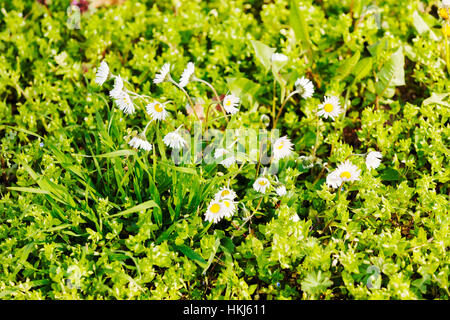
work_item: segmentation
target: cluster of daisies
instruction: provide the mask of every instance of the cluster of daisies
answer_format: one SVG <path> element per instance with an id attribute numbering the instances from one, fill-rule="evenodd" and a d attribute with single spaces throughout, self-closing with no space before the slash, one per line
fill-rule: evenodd
<path id="1" fill-rule="evenodd" d="M 108 65 L 105 61 L 102 61 L 96 73 L 95 82 L 100 86 L 109 79 L 114 79 L 114 85 L 109 94 L 118 108 L 126 114 L 133 114 L 136 109 L 133 100 L 138 98 L 147 100 L 148 96 L 140 95 L 129 90 L 124 85 L 124 81 L 121 76 L 112 74 Z M 146 131 L 150 123 L 154 121 L 165 121 L 170 115 L 166 107 L 172 101 L 160 102 L 153 99 L 145 107 L 146 112 L 151 118 L 149 122 L 141 133 L 135 136 L 129 141 L 129 145 L 134 148 L 147 151 L 151 151 L 153 147 L 146 137 Z M 178 83 L 174 81 L 170 73 L 172 65 L 168 63 L 164 64 L 156 75 L 153 81 L 156 84 L 167 82 L 174 84 L 179 88 L 187 95 L 185 88 L 188 83 L 193 81 L 206 82 L 194 76 L 195 67 L 193 63 L 189 62 L 182 74 Z M 181 126 L 165 135 L 163 139 L 164 144 L 173 149 L 181 149 L 187 144 L 180 131 Z M 222 99 L 218 101 L 225 113 L 233 115 L 239 111 L 240 98 L 232 94 L 228 94 Z M 190 105 L 191 110 L 195 110 L 193 105 Z M 188 101 L 192 101 L 188 95 Z"/>
<path id="2" fill-rule="evenodd" d="M 360 180 L 360 176 L 361 170 L 357 166 L 350 162 L 350 160 L 346 160 L 346 161 L 337 166 L 335 170 L 328 174 L 326 181 L 327 185 L 333 188 L 338 188 L 345 182 L 351 182 L 355 181 Z M 368 170 L 376 169 L 381 163 L 382 155 L 379 151 L 371 151 L 365 155 L 365 163 Z"/>
<path id="3" fill-rule="evenodd" d="M 141 133 L 133 137 L 128 143 L 132 148 L 151 151 L 153 147 L 146 137 L 146 130 L 153 121 L 165 121 L 170 115 L 166 108 L 171 101 L 161 102 L 146 96 L 135 93 L 127 89 L 121 76 L 112 74 L 107 63 L 102 61 L 96 73 L 95 82 L 100 86 L 109 79 L 114 79 L 114 85 L 109 94 L 120 110 L 127 114 L 133 114 L 136 110 L 133 99 L 142 99 L 146 102 L 145 111 L 151 118 Z M 192 100 L 185 89 L 188 84 L 195 81 L 206 84 L 214 92 L 218 104 L 225 115 L 235 115 L 239 110 L 240 98 L 232 94 L 227 94 L 221 99 L 211 84 L 195 76 L 195 63 L 189 62 L 180 77 L 179 82 L 175 82 L 171 75 L 171 64 L 167 63 L 163 65 L 153 80 L 156 85 L 165 82 L 171 83 L 180 89 L 186 96 L 190 110 L 198 119 Z M 222 218 L 230 218 L 237 212 L 238 204 L 236 192 L 228 186 L 220 188 L 208 205 L 205 214 L 205 220 L 217 224 Z M 359 180 L 361 170 L 347 159 L 326 177 L 326 183 L 329 187 L 338 188 L 345 182 L 350 182 Z M 279 182 L 276 176 L 271 177 L 266 174 L 267 169 L 263 168 L 261 175 L 253 182 L 253 190 L 266 196 L 273 191 L 279 198 L 288 194 L 285 186 Z M 325 96 L 323 102 L 318 105 L 317 116 L 334 120 L 343 112 L 338 96 Z M 278 161 L 292 155 L 294 145 L 286 135 L 271 141 L 272 156 L 269 163 Z M 227 168 L 235 164 L 238 160 L 233 148 L 237 140 L 225 148 L 215 148 L 214 157 L 220 164 Z M 293 95 L 297 94 L 306 100 L 312 97 L 314 93 L 314 85 L 309 79 L 302 77 L 296 80 L 295 89 L 286 100 Z M 164 144 L 173 149 L 181 149 L 186 145 L 186 141 L 180 132 L 181 126 L 165 135 L 163 139 Z M 377 168 L 381 162 L 382 154 L 376 151 L 372 151 L 365 155 L 368 170 Z M 272 63 L 283 63 L 288 60 L 287 56 L 275 52 L 272 56 Z"/>

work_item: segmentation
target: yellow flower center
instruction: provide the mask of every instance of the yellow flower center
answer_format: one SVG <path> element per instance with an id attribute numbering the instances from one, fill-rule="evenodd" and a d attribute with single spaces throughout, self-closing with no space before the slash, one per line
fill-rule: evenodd
<path id="1" fill-rule="evenodd" d="M 230 191 L 226 190 L 225 190 L 223 191 L 222 191 L 221 195 L 222 197 L 230 194 Z"/>
<path id="2" fill-rule="evenodd" d="M 155 111 L 157 111 L 159 113 L 163 111 L 163 108 L 161 104 L 157 103 L 156 105 L 155 103 L 154 109 L 155 107 Z"/>
<path id="3" fill-rule="evenodd" d="M 351 177 L 351 173 L 347 171 L 345 171 L 341 173 L 340 176 L 342 178 L 350 179 Z"/>
<path id="4" fill-rule="evenodd" d="M 277 147 L 278 150 L 280 150 L 284 147 L 284 143 L 282 142 L 281 141 Z"/>
<path id="5" fill-rule="evenodd" d="M 439 11 L 439 15 L 445 20 L 447 20 L 449 18 L 449 14 L 448 9 L 444 8 L 440 8 Z"/>
<path id="6" fill-rule="evenodd" d="M 226 206 L 227 207 L 229 208 L 230 206 L 230 202 L 229 201 L 225 201 L 223 202 Z"/>
<path id="7" fill-rule="evenodd" d="M 261 180 L 258 182 L 261 186 L 264 186 L 268 183 L 264 180 Z"/>
<path id="8" fill-rule="evenodd" d="M 228 99 L 225 103 L 226 106 L 230 106 L 231 105 L 231 101 L 229 100 Z"/>
<path id="9" fill-rule="evenodd" d="M 332 104 L 328 103 L 326 104 L 325 104 L 324 108 L 325 112 L 329 113 L 333 111 L 334 107 Z"/>
<path id="10" fill-rule="evenodd" d="M 220 210 L 220 205 L 216 203 L 214 204 L 210 207 L 210 211 L 215 214 L 217 214 Z"/>

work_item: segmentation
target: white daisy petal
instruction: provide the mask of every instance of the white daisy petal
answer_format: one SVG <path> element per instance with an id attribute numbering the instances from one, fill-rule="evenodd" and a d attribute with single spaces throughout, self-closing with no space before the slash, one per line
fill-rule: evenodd
<path id="1" fill-rule="evenodd" d="M 376 169 L 381 163 L 382 154 L 380 152 L 376 151 L 372 151 L 367 154 L 365 164 L 366 162 L 366 165 L 370 172 L 371 169 Z"/>
<path id="2" fill-rule="evenodd" d="M 194 63 L 190 62 L 189 62 L 186 67 L 181 76 L 180 79 L 179 85 L 182 87 L 185 87 L 190 81 L 193 75 L 195 70 L 195 66 Z"/>
<path id="3" fill-rule="evenodd" d="M 285 186 L 283 185 L 278 187 L 275 190 L 275 191 L 277 194 L 277 195 L 281 197 L 287 194 L 287 191 Z"/>
<path id="4" fill-rule="evenodd" d="M 122 91 L 119 96 L 115 99 L 115 101 L 118 106 L 123 112 L 127 114 L 131 114 L 134 113 L 135 109 L 134 105 L 130 97 L 127 93 Z"/>
<path id="5" fill-rule="evenodd" d="M 342 109 L 340 105 L 339 98 L 336 96 L 333 96 L 329 97 L 325 97 L 323 103 L 319 105 L 319 111 L 316 113 L 320 116 L 324 116 L 322 117 L 327 118 L 329 117 L 334 120 L 335 118 L 339 116 L 340 113 L 342 113 Z"/>
<path id="6" fill-rule="evenodd" d="M 167 146 L 174 149 L 180 149 L 186 145 L 186 141 L 183 138 L 178 132 L 178 129 L 176 129 L 176 130 L 167 134 L 163 139 L 163 141 L 165 144 Z"/>
<path id="7" fill-rule="evenodd" d="M 169 114 L 166 110 L 165 108 L 165 104 L 161 103 L 157 101 L 154 101 L 146 106 L 146 110 L 148 114 L 152 117 L 153 120 L 165 120 Z"/>
<path id="8" fill-rule="evenodd" d="M 159 72 L 160 73 L 156 75 L 153 81 L 156 84 L 164 82 L 168 80 L 169 79 L 171 64 L 169 63 L 165 63 L 161 68 Z"/>
<path id="9" fill-rule="evenodd" d="M 295 83 L 296 90 L 297 90 L 302 98 L 306 99 L 311 98 L 314 93 L 314 86 L 312 82 L 308 79 L 304 77 L 297 79 Z"/>
<path id="10" fill-rule="evenodd" d="M 115 99 L 119 99 L 121 94 L 122 94 L 123 88 L 123 81 L 119 74 L 118 76 L 115 77 L 114 86 L 112 90 L 110 92 L 110 96 Z"/>
<path id="11" fill-rule="evenodd" d="M 332 171 L 334 172 L 329 173 L 326 179 L 326 184 L 330 187 L 334 188 L 338 188 L 342 183 L 342 181 L 338 174 L 337 175 L 337 171 Z"/>
<path id="12" fill-rule="evenodd" d="M 284 62 L 288 60 L 288 57 L 286 55 L 279 53 L 273 53 L 271 57 L 271 60 L 275 62 Z"/>
<path id="13" fill-rule="evenodd" d="M 235 96 L 232 93 L 231 95 L 227 95 L 223 100 L 223 106 L 226 112 L 230 114 L 234 114 L 238 112 L 239 110 L 239 109 L 235 107 L 238 106 L 239 102 L 240 102 L 240 98 Z"/>
<path id="14" fill-rule="evenodd" d="M 109 75 L 109 68 L 108 64 L 104 61 L 103 60 L 100 64 L 99 68 L 97 70 L 95 81 L 98 85 L 102 86 L 103 84 L 107 79 Z"/>
<path id="15" fill-rule="evenodd" d="M 353 164 L 348 160 L 346 160 L 346 161 L 338 166 L 336 170 L 336 175 L 340 178 L 342 182 L 346 182 L 346 181 L 350 182 L 360 180 L 359 176 L 361 171 L 357 166 Z"/>
<path id="16" fill-rule="evenodd" d="M 273 149 L 273 156 L 275 161 L 279 160 L 288 156 L 292 153 L 292 149 L 293 145 L 289 138 L 285 136 L 278 139 L 274 142 Z"/>
<path id="17" fill-rule="evenodd" d="M 256 180 L 253 185 L 254 190 L 255 190 L 258 192 L 265 193 L 268 188 L 270 188 L 271 185 L 268 179 L 266 178 L 261 177 L 257 179 Z"/>
<path id="18" fill-rule="evenodd" d="M 233 200 L 229 199 L 225 199 L 221 201 L 224 208 L 224 216 L 228 218 L 231 217 L 235 214 L 237 206 L 236 205 L 236 204 Z"/>
<path id="19" fill-rule="evenodd" d="M 152 150 L 152 146 L 147 140 L 142 138 L 138 136 L 135 136 L 137 137 L 134 137 L 129 141 L 129 145 L 136 149 L 142 149 L 147 151 L 151 151 Z"/>
<path id="20" fill-rule="evenodd" d="M 236 197 L 237 196 L 235 191 L 231 189 L 226 187 L 222 187 L 215 195 L 215 199 L 217 200 L 221 200 L 226 199 L 234 200 Z"/>
<path id="21" fill-rule="evenodd" d="M 216 200 L 212 200 L 209 204 L 205 214 L 205 220 L 211 222 L 216 223 L 218 222 L 228 214 L 224 204 L 220 201 Z"/>
<path id="22" fill-rule="evenodd" d="M 215 150 L 214 157 L 216 159 L 220 158 L 226 154 L 230 153 L 229 152 L 229 151 L 223 148 L 219 148 Z"/>
<path id="23" fill-rule="evenodd" d="M 235 156 L 231 156 L 229 157 L 228 157 L 221 161 L 220 164 L 221 164 L 227 168 L 228 168 L 233 164 L 236 162 L 236 158 Z"/>

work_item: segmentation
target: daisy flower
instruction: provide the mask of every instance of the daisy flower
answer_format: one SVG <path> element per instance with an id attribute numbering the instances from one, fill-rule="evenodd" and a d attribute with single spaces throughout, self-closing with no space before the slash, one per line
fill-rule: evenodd
<path id="1" fill-rule="evenodd" d="M 360 172 L 361 171 L 357 166 L 353 164 L 348 160 L 346 160 L 346 161 L 338 166 L 336 170 L 336 175 L 338 175 L 342 182 L 346 182 L 347 181 L 351 182 L 354 181 L 359 180 Z"/>
<path id="2" fill-rule="evenodd" d="M 375 169 L 380 165 L 381 161 L 382 155 L 380 152 L 376 151 L 372 151 L 367 154 L 365 163 L 370 172 L 371 169 Z"/>
<path id="3" fill-rule="evenodd" d="M 274 62 L 284 62 L 288 60 L 288 57 L 286 55 L 279 53 L 273 53 L 271 57 L 271 60 Z"/>
<path id="4" fill-rule="evenodd" d="M 234 201 L 229 199 L 224 199 L 222 202 L 224 209 L 224 216 L 228 218 L 229 217 L 233 216 L 236 210 L 236 205 Z"/>
<path id="5" fill-rule="evenodd" d="M 169 114 L 166 110 L 165 108 L 165 104 L 161 103 L 157 101 L 154 101 L 146 106 L 146 110 L 148 114 L 152 117 L 153 120 L 165 120 L 166 118 Z"/>
<path id="6" fill-rule="evenodd" d="M 205 216 L 205 220 L 211 222 L 216 223 L 220 221 L 223 217 L 225 217 L 228 212 L 225 206 L 221 201 L 213 200 L 209 203 Z"/>
<path id="7" fill-rule="evenodd" d="M 221 158 L 223 156 L 229 153 L 229 151 L 223 148 L 218 148 L 217 150 L 216 148 L 214 155 L 215 159 Z"/>
<path id="8" fill-rule="evenodd" d="M 278 196 L 282 197 L 283 196 L 287 194 L 287 191 L 285 186 L 283 185 L 280 186 L 275 189 L 275 190 Z"/>
<path id="9" fill-rule="evenodd" d="M 233 200 L 235 199 L 237 195 L 236 195 L 235 191 L 227 187 L 222 187 L 215 195 L 215 199 L 218 200 L 228 199 Z"/>
<path id="10" fill-rule="evenodd" d="M 152 146 L 146 139 L 141 137 L 142 136 L 135 136 L 129 141 L 129 145 L 134 148 L 137 149 L 142 149 L 147 151 L 151 151 L 152 150 Z"/>
<path id="11" fill-rule="evenodd" d="M 445 8 L 450 8 L 450 0 L 442 0 L 442 6 L 447 7 Z"/>
<path id="12" fill-rule="evenodd" d="M 270 187 L 270 183 L 268 179 L 266 178 L 261 177 L 257 179 L 256 180 L 253 185 L 254 190 L 255 190 L 258 192 L 265 193 L 268 188 Z"/>
<path id="13" fill-rule="evenodd" d="M 119 99 L 124 87 L 122 78 L 119 75 L 115 77 L 115 79 L 113 88 L 110 92 L 110 96 L 115 99 Z"/>
<path id="14" fill-rule="evenodd" d="M 239 104 L 240 98 L 235 96 L 232 93 L 231 95 L 227 95 L 223 100 L 223 105 L 226 112 L 230 114 L 234 114 L 238 112 L 239 110 L 239 109 L 235 107 Z"/>
<path id="15" fill-rule="evenodd" d="M 167 146 L 174 149 L 179 149 L 186 145 L 186 141 L 183 138 L 178 132 L 178 130 L 182 127 L 180 126 L 179 128 L 174 131 L 167 134 L 163 139 L 163 141 L 166 145 Z"/>
<path id="16" fill-rule="evenodd" d="M 190 62 L 189 62 L 181 75 L 179 84 L 181 87 L 185 87 L 190 81 L 193 75 L 195 70 L 195 66 L 194 63 Z"/>
<path id="17" fill-rule="evenodd" d="M 134 113 L 135 109 L 135 108 L 132 101 L 130 97 L 127 93 L 122 91 L 119 96 L 115 99 L 116 104 L 119 106 L 120 110 L 121 110 L 127 114 L 131 114 Z"/>
<path id="18" fill-rule="evenodd" d="M 236 162 L 236 158 L 235 156 L 231 156 L 227 158 L 226 158 L 219 163 L 221 164 L 227 168 L 228 168 L 233 164 Z"/>
<path id="19" fill-rule="evenodd" d="M 336 170 L 330 173 L 329 173 L 326 179 L 326 184 L 330 187 L 334 188 L 338 188 L 342 183 L 342 181 L 338 174 L 338 173 Z"/>
<path id="20" fill-rule="evenodd" d="M 273 146 L 274 161 L 275 160 L 276 161 L 280 159 L 284 158 L 290 155 L 292 151 L 292 147 L 293 145 L 289 138 L 287 138 L 287 135 L 276 140 Z"/>
<path id="21" fill-rule="evenodd" d="M 312 82 L 308 79 L 304 77 L 300 78 L 298 78 L 295 83 L 296 91 L 298 91 L 301 97 L 305 99 L 311 98 L 314 92 L 314 86 Z"/>
<path id="22" fill-rule="evenodd" d="M 330 117 L 334 120 L 342 111 L 339 100 L 340 99 L 336 96 L 333 96 L 329 97 L 325 97 L 324 102 L 318 106 L 320 109 L 317 114 L 326 118 Z"/>
<path id="23" fill-rule="evenodd" d="M 165 63 L 161 68 L 159 72 L 160 73 L 156 75 L 153 81 L 156 84 L 164 82 L 168 80 L 169 80 L 170 74 L 171 63 Z"/>
<path id="24" fill-rule="evenodd" d="M 107 79 L 109 75 L 109 68 L 108 64 L 104 61 L 103 60 L 100 64 L 99 68 L 97 70 L 95 81 L 98 85 L 102 86 L 103 84 Z"/>

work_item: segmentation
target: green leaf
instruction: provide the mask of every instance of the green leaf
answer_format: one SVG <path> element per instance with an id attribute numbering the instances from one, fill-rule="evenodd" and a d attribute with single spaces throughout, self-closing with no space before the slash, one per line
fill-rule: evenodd
<path id="1" fill-rule="evenodd" d="M 50 192 L 46 190 L 38 189 L 40 188 L 22 187 L 8 187 L 7 189 L 15 191 L 26 192 L 42 194 L 50 194 Z"/>
<path id="2" fill-rule="evenodd" d="M 336 74 L 334 78 L 333 77 L 334 81 L 338 81 L 346 78 L 353 70 L 358 62 L 360 58 L 360 53 L 358 50 L 353 56 L 345 60 L 339 67 L 336 72 Z"/>
<path id="3" fill-rule="evenodd" d="M 423 101 L 423 105 L 426 106 L 432 104 L 438 104 L 443 105 L 447 107 L 450 107 L 450 103 L 443 101 L 446 97 L 450 95 L 450 93 L 432 93 L 431 97 L 428 98 Z"/>
<path id="4" fill-rule="evenodd" d="M 317 296 L 324 292 L 327 288 L 331 286 L 333 283 L 326 274 L 324 274 L 319 270 L 320 271 L 315 271 L 309 272 L 303 281 L 301 281 L 301 287 L 302 291 L 304 291 L 314 296 Z"/>
<path id="5" fill-rule="evenodd" d="M 381 179 L 387 181 L 396 181 L 401 180 L 401 176 L 399 172 L 396 170 L 392 168 L 386 168 L 381 174 Z"/>
<path id="6" fill-rule="evenodd" d="M 274 48 L 272 48 L 259 41 L 255 40 L 250 40 L 254 49 L 255 53 L 256 56 L 261 63 L 267 71 L 270 69 L 271 65 L 271 60 L 272 54 L 277 50 Z"/>
<path id="7" fill-rule="evenodd" d="M 428 33 L 431 39 L 435 41 L 438 41 L 439 39 L 430 27 L 418 12 L 416 9 L 412 15 L 413 20 L 413 24 L 415 28 L 420 35 L 424 35 Z"/>
<path id="8" fill-rule="evenodd" d="M 290 11 L 289 22 L 294 31 L 297 40 L 301 42 L 302 45 L 305 50 L 310 51 L 311 45 L 311 41 L 309 35 L 308 25 L 307 24 L 304 16 L 300 10 L 297 1 L 291 0 L 289 5 Z"/>
<path id="9" fill-rule="evenodd" d="M 404 56 L 402 46 L 396 52 L 392 54 L 389 60 L 385 63 L 381 69 L 377 74 L 378 80 L 375 85 L 377 94 L 382 96 L 388 87 L 399 86 L 405 85 L 404 72 Z"/>
<path id="10" fill-rule="evenodd" d="M 358 81 L 362 79 L 368 75 L 372 69 L 373 62 L 373 58 L 372 57 L 368 57 L 360 60 L 353 69 L 352 73 L 355 77 L 354 82 Z"/>
<path id="11" fill-rule="evenodd" d="M 181 252 L 182 253 L 190 259 L 198 263 L 201 267 L 205 267 L 206 261 L 203 257 L 202 257 L 196 252 L 191 248 L 183 244 L 184 245 L 173 245 L 174 249 Z"/>
<path id="12" fill-rule="evenodd" d="M 122 216 L 127 214 L 132 213 L 143 211 L 147 209 L 155 207 L 159 208 L 158 204 L 152 200 L 149 200 L 133 207 L 118 213 L 111 215 L 107 216 L 108 219 L 115 217 Z"/>

